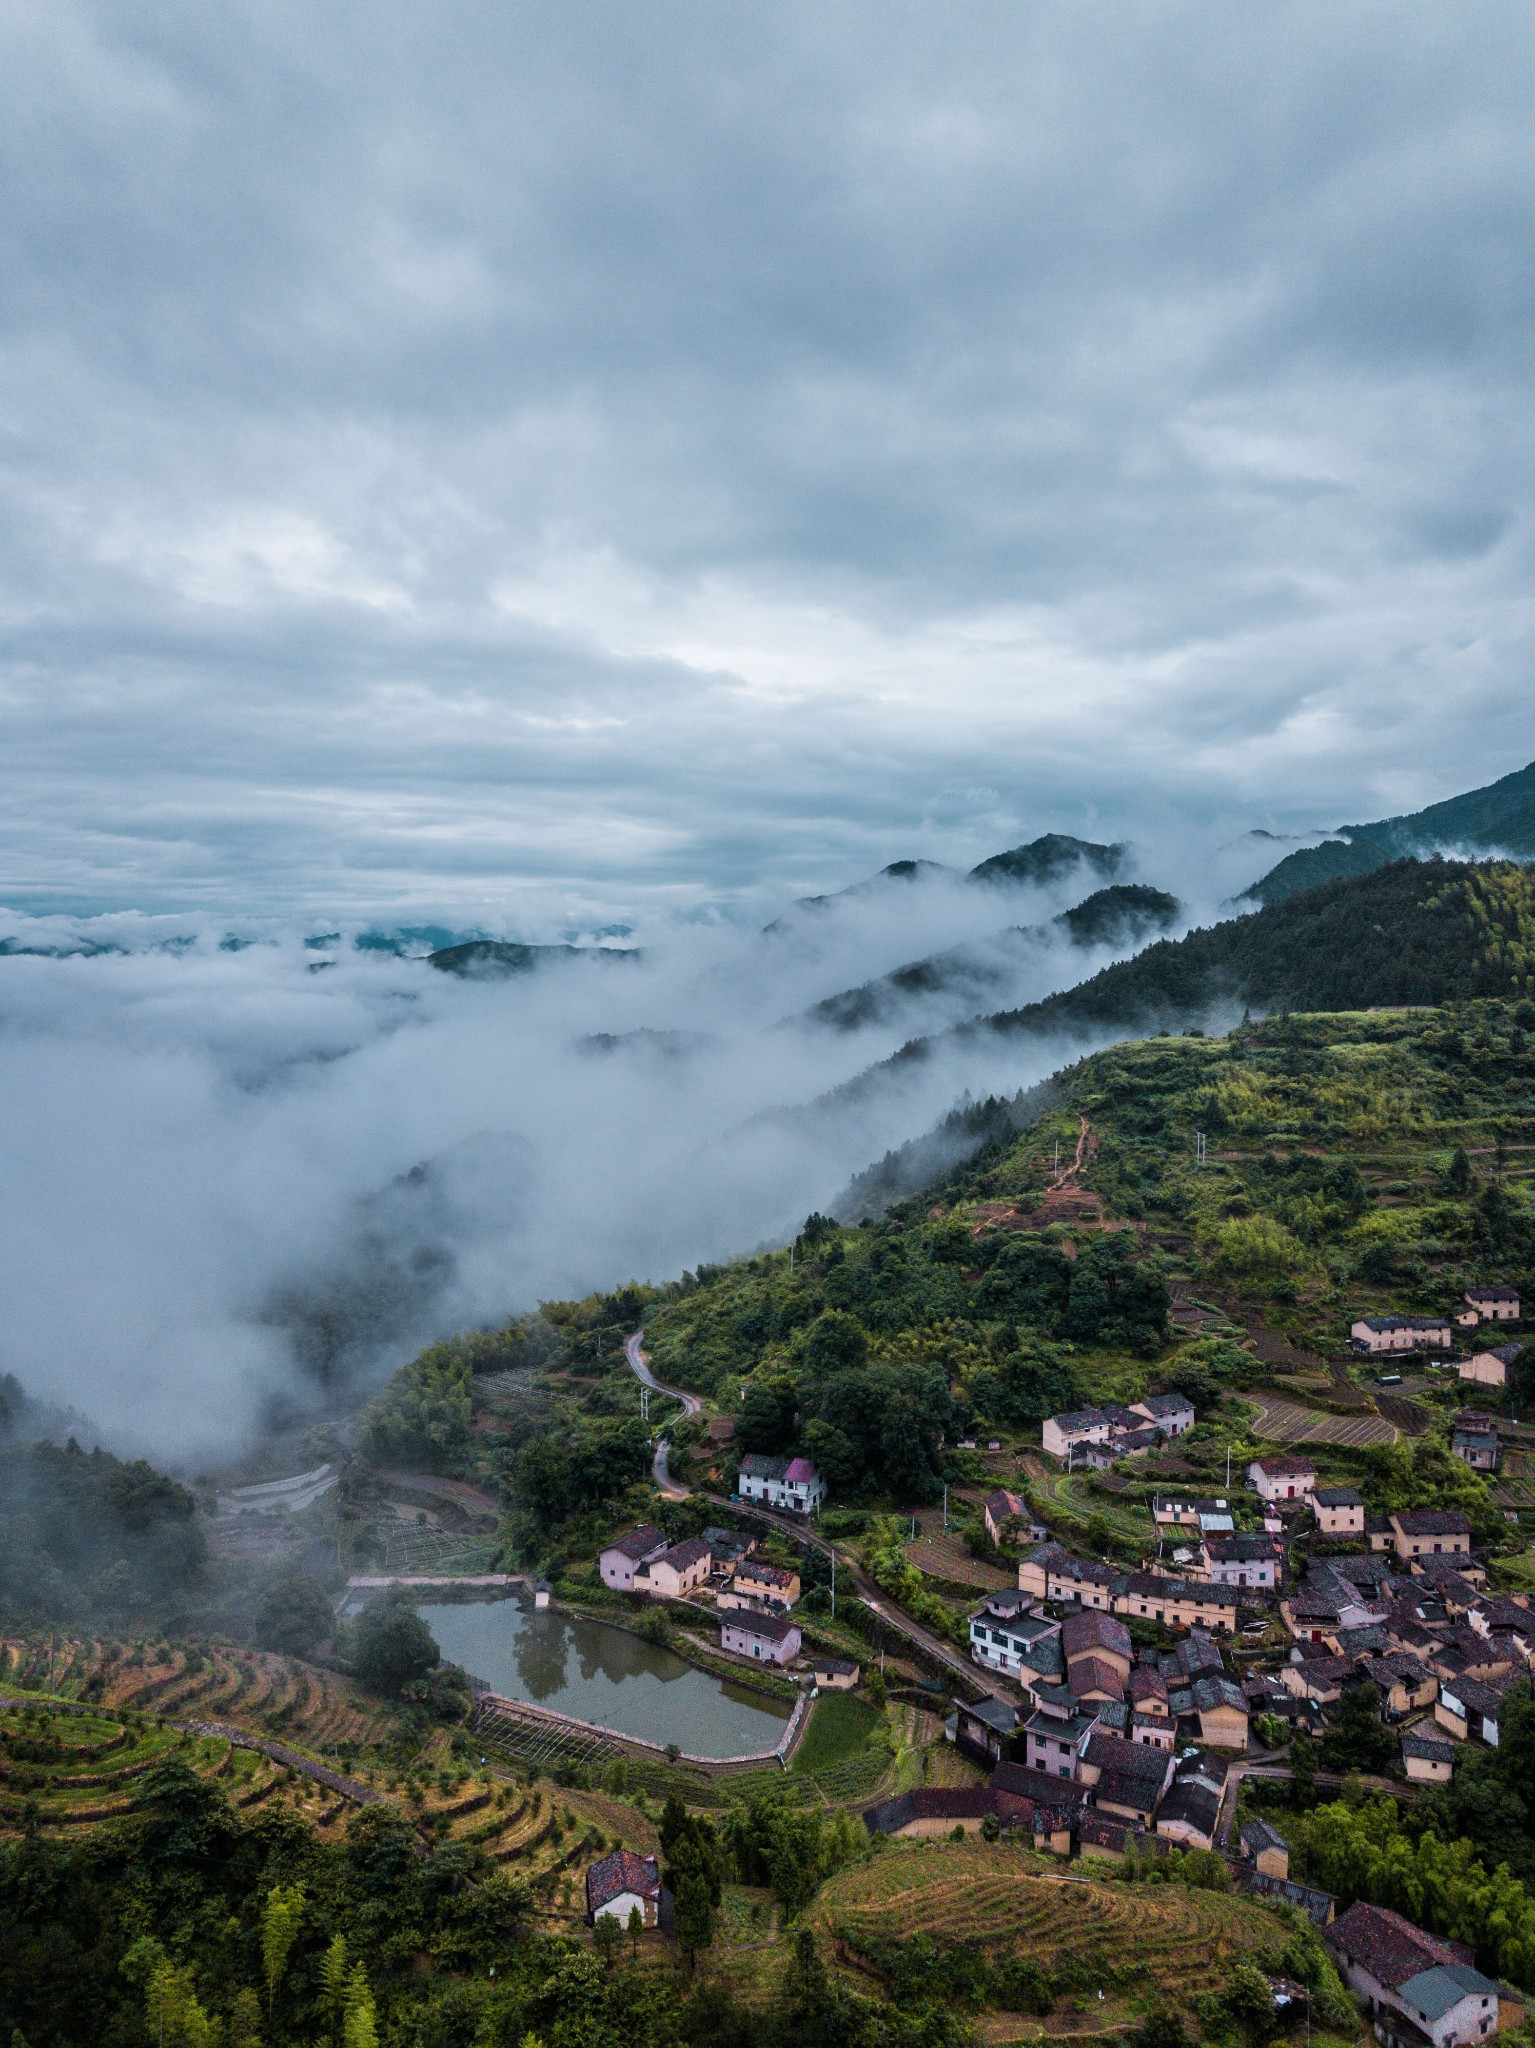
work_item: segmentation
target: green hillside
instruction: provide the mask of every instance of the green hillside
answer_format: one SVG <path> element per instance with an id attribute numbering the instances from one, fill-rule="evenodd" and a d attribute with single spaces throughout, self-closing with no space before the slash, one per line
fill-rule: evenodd
<path id="1" fill-rule="evenodd" d="M 1369 872 L 1394 860 L 1446 850 L 1495 853 L 1535 858 L 1535 767 L 1534 763 L 1488 786 L 1442 802 L 1420 811 L 1368 824 L 1338 827 L 1341 839 L 1290 854 L 1247 892 L 1267 904 L 1328 881 Z"/>

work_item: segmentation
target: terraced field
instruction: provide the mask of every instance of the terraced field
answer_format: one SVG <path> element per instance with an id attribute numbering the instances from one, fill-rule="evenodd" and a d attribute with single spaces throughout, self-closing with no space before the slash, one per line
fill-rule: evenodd
<path id="1" fill-rule="evenodd" d="M 14 1640 L 0 1642 L 0 1682 L 53 1692 L 61 1696 L 165 1717 L 221 1720 L 288 1737 L 309 1748 L 327 1752 L 345 1744 L 368 1744 L 381 1739 L 389 1721 L 385 1708 L 358 1697 L 348 1681 L 331 1672 L 268 1652 L 223 1647 L 188 1651 L 160 1643 L 125 1644 L 80 1638 L 56 1641 Z"/>
<path id="2" fill-rule="evenodd" d="M 1242 1397 L 1258 1412 L 1253 1432 L 1264 1439 L 1284 1444 L 1335 1444 L 1354 1448 L 1395 1441 L 1399 1433 L 1394 1424 L 1377 1413 L 1346 1417 L 1323 1413 L 1262 1391 L 1248 1392 Z"/>
<path id="3" fill-rule="evenodd" d="M 1162 1994 L 1181 2003 L 1222 1984 L 1235 1960 L 1277 1955 L 1287 1935 L 1282 1923 L 1259 1905 L 1178 1886 L 1130 1886 L 1056 1874 L 1041 1860 L 1004 1844 L 988 1845 L 972 1839 L 962 1843 L 927 1841 L 893 1842 L 884 1854 L 834 1877 L 822 1891 L 810 1915 L 823 1931 L 859 1950 L 868 1944 L 925 1933 L 939 1940 L 979 1940 L 997 1951 L 1014 1945 L 1048 1967 L 1071 1963 L 1154 1983 Z"/>

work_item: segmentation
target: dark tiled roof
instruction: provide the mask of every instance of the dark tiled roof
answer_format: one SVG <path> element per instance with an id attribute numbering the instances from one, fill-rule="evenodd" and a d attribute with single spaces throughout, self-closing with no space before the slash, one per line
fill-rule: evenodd
<path id="1" fill-rule="evenodd" d="M 1070 1807 L 1079 1807 L 1085 1804 L 1089 1796 L 1089 1788 L 1075 1781 L 1063 1780 L 1038 1769 L 1004 1760 L 994 1765 L 989 1782 L 993 1789 L 1021 1798 L 1031 1799 L 1043 1803 L 1062 1803 Z"/>
<path id="2" fill-rule="evenodd" d="M 1076 1659 L 1069 1668 L 1068 1684 L 1072 1693 L 1079 1697 L 1090 1691 L 1096 1690 L 1104 1692 L 1114 1699 L 1123 1698 L 1124 1683 L 1117 1666 L 1106 1659 L 1096 1655 L 1088 1655 Z"/>
<path id="3" fill-rule="evenodd" d="M 711 1547 L 702 1537 L 694 1537 L 669 1548 L 658 1562 L 664 1563 L 680 1571 L 711 1558 Z"/>
<path id="4" fill-rule="evenodd" d="M 614 1851 L 588 1868 L 585 1878 L 588 1913 L 594 1913 L 605 1904 L 627 1892 L 643 1897 L 660 1895 L 661 1881 L 657 1859 L 652 1856 L 641 1856 L 624 1848 Z"/>
<path id="5" fill-rule="evenodd" d="M 1112 1772 L 1117 1776 L 1141 1781 L 1152 1780 L 1159 1786 L 1167 1773 L 1167 1757 L 1165 1753 L 1149 1745 L 1129 1741 L 1097 1727 L 1090 1736 L 1083 1754 L 1085 1762 L 1107 1773 Z"/>
<path id="6" fill-rule="evenodd" d="M 1087 1609 L 1067 1616 L 1061 1627 L 1061 1639 L 1068 1662 L 1079 1656 L 1105 1650 L 1117 1653 L 1127 1658 L 1132 1655 L 1132 1641 L 1129 1630 L 1120 1618 L 1099 1610 Z"/>
<path id="7" fill-rule="evenodd" d="M 1321 1505 L 1333 1507 L 1363 1507 L 1364 1503 L 1361 1495 L 1355 1489 L 1347 1487 L 1313 1489 L 1312 1497 Z"/>
<path id="8" fill-rule="evenodd" d="M 1403 1755 L 1436 1762 L 1452 1762 L 1460 1745 L 1448 1739 L 1423 1732 L 1413 1731 L 1402 1734 L 1401 1745 Z"/>
<path id="9" fill-rule="evenodd" d="M 1358 1901 L 1341 1914 L 1329 1932 L 1329 1944 L 1351 1960 L 1361 1964 L 1381 1984 L 1392 1991 L 1427 1968 L 1440 1964 L 1455 1964 L 1468 1959 L 1469 1951 L 1425 1932 L 1394 1911 Z"/>
<path id="10" fill-rule="evenodd" d="M 793 1629 L 797 1633 L 797 1625 L 787 1618 L 771 1614 L 733 1610 L 721 1615 L 721 1629 L 728 1629 L 776 1643 L 782 1643 Z"/>
<path id="11" fill-rule="evenodd" d="M 765 1454 L 749 1453 L 742 1459 L 739 1468 L 741 1475 L 766 1480 L 783 1480 L 787 1474 L 791 1460 L 785 1457 L 773 1457 Z"/>
<path id="12" fill-rule="evenodd" d="M 1211 1675 L 1202 1675 L 1194 1680 L 1192 1690 L 1195 1707 L 1201 1712 L 1212 1711 L 1225 1707 L 1247 1714 L 1247 1702 L 1240 1688 L 1228 1678 Z"/>
<path id="13" fill-rule="evenodd" d="M 608 1552 L 616 1551 L 633 1561 L 638 1562 L 651 1552 L 664 1545 L 667 1540 L 663 1531 L 651 1525 L 643 1525 L 628 1532 L 606 1547 Z"/>
<path id="14" fill-rule="evenodd" d="M 1158 1813 L 1158 1827 L 1180 1821 L 1212 1840 L 1218 1823 L 1222 1794 L 1198 1779 L 1176 1781 L 1169 1791 Z"/>
<path id="15" fill-rule="evenodd" d="M 990 1695 L 984 1695 L 981 1700 L 973 1704 L 962 1705 L 960 1709 L 961 1716 L 977 1720 L 1000 1733 L 1009 1734 L 1018 1726 L 1019 1718 L 1017 1710 L 1005 1702 Z"/>
<path id="16" fill-rule="evenodd" d="M 1391 1519 L 1405 1535 L 1470 1535 L 1470 1524 L 1463 1511 L 1426 1509 L 1393 1513 Z"/>
<path id="17" fill-rule="evenodd" d="M 1287 1851 L 1288 1845 L 1285 1839 L 1271 1824 L 1259 1817 L 1253 1817 L 1243 1824 L 1240 1835 L 1241 1847 L 1254 1856 L 1264 1851 L 1275 1849 Z"/>

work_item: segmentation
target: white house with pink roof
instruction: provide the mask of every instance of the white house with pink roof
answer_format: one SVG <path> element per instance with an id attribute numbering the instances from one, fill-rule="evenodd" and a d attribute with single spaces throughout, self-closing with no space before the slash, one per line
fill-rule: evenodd
<path id="1" fill-rule="evenodd" d="M 817 1510 L 825 1495 L 825 1484 L 814 1465 L 802 1456 L 788 1459 L 750 1453 L 742 1459 L 736 1489 L 741 1498 L 761 1502 L 768 1506 L 808 1515 Z"/>

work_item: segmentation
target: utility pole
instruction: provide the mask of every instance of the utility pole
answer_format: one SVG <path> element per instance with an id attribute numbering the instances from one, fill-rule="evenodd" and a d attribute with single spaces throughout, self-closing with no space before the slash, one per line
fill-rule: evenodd
<path id="1" fill-rule="evenodd" d="M 1060 1142 L 1057 1136 L 1054 1145 L 1053 1169 L 1054 1173 L 1058 1178 L 1060 1167 Z"/>
<path id="2" fill-rule="evenodd" d="M 1207 1163 L 1207 1145 L 1206 1134 L 1202 1132 L 1196 1132 L 1196 1167 L 1203 1168 Z"/>
<path id="3" fill-rule="evenodd" d="M 947 1507 L 948 1483 L 944 1481 L 943 1492 L 943 1518 L 942 1525 L 945 1532 L 948 1526 L 947 1517 Z"/>
<path id="4" fill-rule="evenodd" d="M 831 1557 L 831 1617 L 835 1621 L 836 1613 L 836 1572 L 837 1558 L 834 1548 Z"/>

